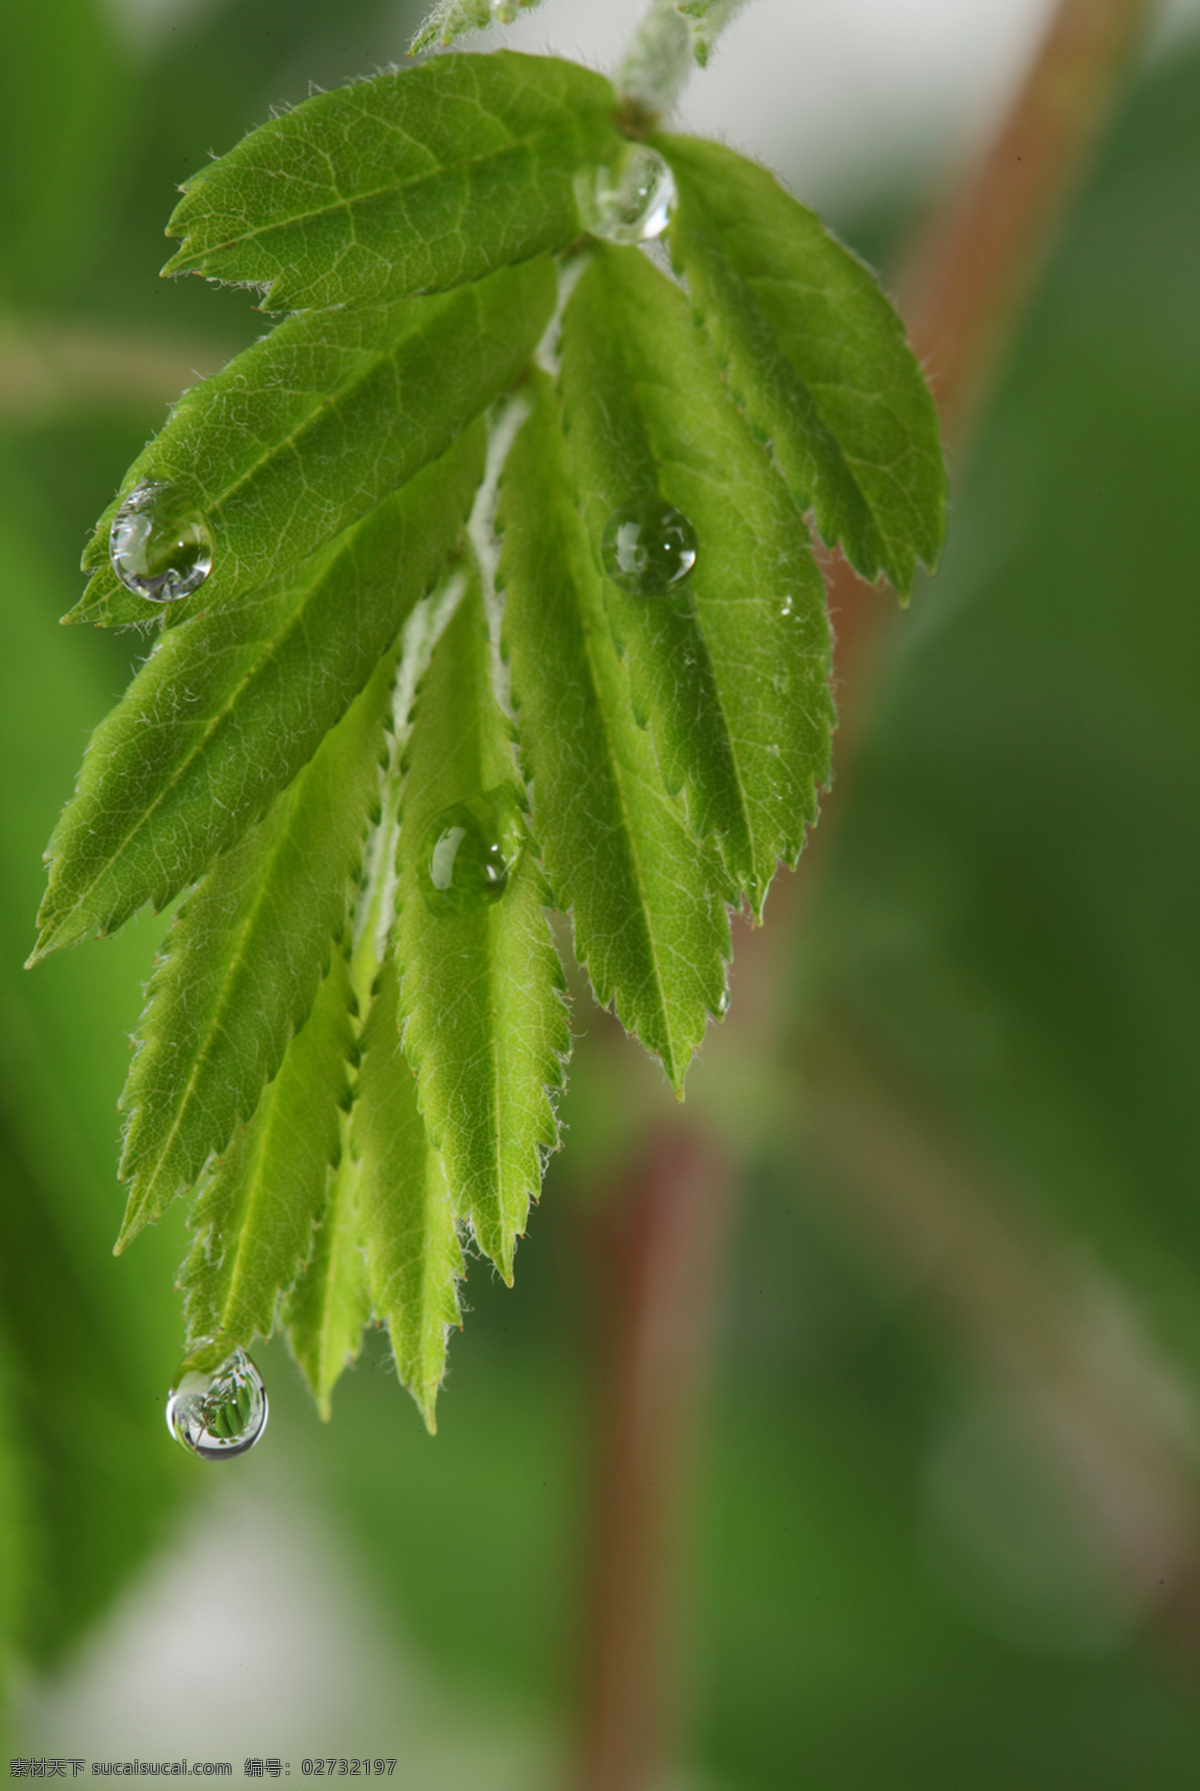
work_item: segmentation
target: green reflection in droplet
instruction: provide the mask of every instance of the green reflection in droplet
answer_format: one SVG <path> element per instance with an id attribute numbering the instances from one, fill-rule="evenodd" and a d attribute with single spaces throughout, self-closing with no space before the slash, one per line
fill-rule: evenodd
<path id="1" fill-rule="evenodd" d="M 606 573 L 619 587 L 641 595 L 662 595 L 684 582 L 697 562 L 698 541 L 690 520 L 678 509 L 656 498 L 625 505 L 611 515 L 601 538 L 601 554 Z"/>
<path id="2" fill-rule="evenodd" d="M 521 855 L 526 835 L 515 791 L 506 784 L 443 809 L 428 827 L 422 841 L 418 863 L 422 893 L 430 911 L 440 917 L 461 916 L 501 898 Z"/>
<path id="3" fill-rule="evenodd" d="M 590 189 L 585 181 L 581 181 L 578 191 L 582 221 L 586 230 L 594 236 L 624 244 L 640 243 L 658 238 L 666 228 L 676 189 L 670 168 L 658 152 L 644 145 L 630 145 L 619 169 L 602 168 L 597 171 Z"/>
<path id="4" fill-rule="evenodd" d="M 118 510 L 110 531 L 110 560 L 117 575 L 128 590 L 153 602 L 170 603 L 192 593 L 208 578 L 213 566 L 213 541 L 208 521 L 189 494 L 172 484 L 145 482 L 132 491 Z"/>
<path id="5" fill-rule="evenodd" d="M 267 1396 L 258 1370 L 242 1348 L 236 1347 L 213 1365 L 212 1358 L 219 1351 L 215 1340 L 207 1340 L 181 1366 L 167 1401 L 167 1425 L 179 1444 L 203 1460 L 230 1460 L 252 1448 L 262 1435 L 268 1416 Z"/>

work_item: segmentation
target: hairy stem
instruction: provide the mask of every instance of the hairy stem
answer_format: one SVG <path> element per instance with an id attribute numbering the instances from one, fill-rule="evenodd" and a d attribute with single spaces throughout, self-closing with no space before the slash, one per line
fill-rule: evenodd
<path id="1" fill-rule="evenodd" d="M 690 8 L 699 18 L 686 17 L 676 0 L 651 0 L 650 7 L 616 70 L 615 82 L 625 101 L 640 113 L 659 121 L 671 114 L 695 62 L 706 59 L 711 42 L 746 0 L 713 0 L 712 4 Z"/>

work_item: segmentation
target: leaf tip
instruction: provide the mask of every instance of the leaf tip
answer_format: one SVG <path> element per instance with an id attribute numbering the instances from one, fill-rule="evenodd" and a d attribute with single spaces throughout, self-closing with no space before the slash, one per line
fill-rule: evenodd
<path id="1" fill-rule="evenodd" d="M 117 1239 L 113 1247 L 114 1258 L 121 1256 L 144 1227 L 147 1221 L 144 1211 L 132 1211 L 134 1195 L 131 1195 L 129 1205 Z"/>
<path id="2" fill-rule="evenodd" d="M 199 271 L 199 257 L 193 250 L 190 236 L 185 236 L 160 270 L 159 278 L 174 278 L 186 273 Z M 164 233 L 168 238 L 178 237 L 178 233 L 171 230 L 169 226 Z"/>
<path id="3" fill-rule="evenodd" d="M 79 935 L 78 931 L 73 934 L 67 930 L 64 922 L 49 909 L 49 891 L 37 918 L 38 935 L 32 951 L 25 961 L 24 968 L 32 969 L 60 948 L 77 942 Z"/>

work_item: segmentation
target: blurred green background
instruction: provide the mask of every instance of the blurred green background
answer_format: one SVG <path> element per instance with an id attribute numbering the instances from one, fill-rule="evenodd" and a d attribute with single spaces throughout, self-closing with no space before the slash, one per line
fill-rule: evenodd
<path id="1" fill-rule="evenodd" d="M 1060 239 L 958 487 L 944 569 L 892 626 L 810 907 L 772 940 L 772 975 L 790 990 L 785 1050 L 743 1066 L 759 1092 L 716 1313 L 709 1394 L 689 1493 L 677 1774 L 666 1783 L 743 1791 L 1179 1787 L 1200 1783 L 1200 1147 L 1200 604 L 1200 53 L 1193 39 L 1143 70 Z M 0 1266 L 0 1606 L 10 1754 L 399 1755 L 396 1781 L 429 1790 L 556 1783 L 574 1692 L 589 1503 L 593 1384 L 588 1213 L 603 1196 L 604 1135 L 630 1072 L 584 1011 L 567 1118 L 576 1133 L 552 1171 L 510 1294 L 476 1263 L 434 1442 L 373 1347 L 336 1393 L 333 1425 L 321 1427 L 279 1345 L 261 1351 L 274 1409 L 265 1446 L 219 1475 L 182 1458 L 161 1421 L 181 1331 L 172 1278 L 185 1238 L 178 1213 L 116 1263 L 115 1111 L 158 921 L 25 972 L 44 845 L 87 738 L 146 642 L 55 626 L 77 595 L 82 540 L 174 392 L 261 332 L 246 295 L 156 280 L 173 186 L 281 102 L 398 57 L 418 11 L 353 0 L 239 0 L 181 12 L 139 40 L 91 0 L 15 0 L 0 61 Z M 882 262 L 919 192 L 846 204 L 838 227 Z M 717 1043 L 693 1093 L 719 1119 Z"/>

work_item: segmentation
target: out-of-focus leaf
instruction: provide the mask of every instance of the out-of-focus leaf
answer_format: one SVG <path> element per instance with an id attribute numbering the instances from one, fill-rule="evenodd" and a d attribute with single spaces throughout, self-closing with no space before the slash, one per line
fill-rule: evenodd
<path id="1" fill-rule="evenodd" d="M 596 73 L 560 59 L 499 52 L 490 55 L 438 57 L 415 69 L 400 70 L 316 96 L 254 131 L 229 153 L 192 177 L 167 229 L 184 242 L 164 269 L 264 287 L 268 309 L 354 304 L 442 290 L 569 244 L 583 230 L 576 190 L 579 178 L 620 157 L 626 147 L 613 122 L 618 102 L 609 82 Z"/>
<path id="2" fill-rule="evenodd" d="M 238 607 L 195 616 L 186 626 L 167 630 L 120 704 L 96 732 L 86 755 L 77 790 L 52 838 L 50 884 L 42 910 L 39 954 L 93 931 L 112 931 L 148 900 L 158 909 L 207 868 L 216 853 L 234 844 L 308 759 L 363 686 L 453 549 L 482 472 L 483 444 L 481 427 L 313 558 L 301 571 L 268 587 Z"/>
<path id="3" fill-rule="evenodd" d="M 918 561 L 935 565 L 945 528 L 945 476 L 934 404 L 898 317 L 867 268 L 825 229 L 816 214 L 796 202 L 768 171 L 713 142 L 666 136 L 659 143 L 675 175 L 679 195 L 670 226 L 671 252 L 750 422 L 767 442 L 802 507 L 811 506 L 824 541 L 841 544 L 852 564 L 868 579 L 885 574 L 901 594 L 908 594 Z"/>
<path id="4" fill-rule="evenodd" d="M 57 1658 L 100 1611 L 157 1540 L 182 1484 L 160 1416 L 179 1317 L 170 1289 L 170 1238 L 149 1245 L 142 1260 L 114 1267 L 109 1248 L 117 1214 L 112 1104 L 128 1065 L 127 1032 L 136 1019 L 136 988 L 148 973 L 154 936 L 132 931 L 98 964 L 67 956 L 35 978 L 20 970 L 37 876 L 38 841 L 51 822 L 79 740 L 111 699 L 111 667 L 87 650 L 88 642 L 54 627 L 65 594 L 38 553 L 29 520 L 37 509 L 16 444 L 0 439 L 0 760 L 7 769 L 0 853 L 0 1319 L 16 1448 L 25 1465 L 29 1527 L 21 1551 L 26 1583 L 20 1645 L 39 1663 Z"/>
<path id="5" fill-rule="evenodd" d="M 184 395 L 167 425 L 129 470 L 120 493 L 101 518 L 84 558 L 84 569 L 95 574 L 71 619 L 109 626 L 149 623 L 157 607 L 122 585 L 109 561 L 110 528 L 119 505 L 137 486 L 166 484 L 186 493 L 207 519 L 214 541 L 213 570 L 197 591 L 176 601 L 166 613 L 169 624 L 231 606 L 335 538 L 455 444 L 476 417 L 515 380 L 527 361 L 553 309 L 556 287 L 552 266 L 540 260 L 499 272 L 456 293 L 330 313 L 306 313 L 288 320 L 217 375 Z"/>
<path id="6" fill-rule="evenodd" d="M 476 801 L 483 825 L 494 815 L 510 852 L 520 851 L 524 830 L 517 811 L 511 729 L 493 694 L 488 624 L 478 583 L 474 577 L 436 648 L 421 691 L 407 753 L 399 845 L 395 953 L 401 979 L 400 1016 L 406 1054 L 417 1071 L 419 1104 L 432 1142 L 440 1152 L 455 1211 L 470 1222 L 477 1243 L 511 1282 L 514 1241 L 524 1230 L 530 1201 L 540 1192 L 543 1156 L 557 1146 L 558 1131 L 548 1090 L 559 1088 L 571 1042 L 562 997 L 562 973 L 541 905 L 545 892 L 530 850 L 508 869 L 494 867 L 503 880 L 496 900 L 491 887 L 467 888 L 460 903 L 430 883 L 430 831 L 466 819 L 454 805 Z M 469 874 L 463 863 L 485 836 L 469 832 L 457 839 L 456 873 L 460 884 Z"/>
<path id="7" fill-rule="evenodd" d="M 35 1591 L 33 1571 L 33 1524 L 30 1510 L 29 1459 L 20 1439 L 8 1343 L 0 1327 L 0 1650 L 0 1734 L 4 1723 L 7 1689 L 4 1670 L 15 1655 L 26 1608 Z"/>
<path id="8" fill-rule="evenodd" d="M 602 1004 L 613 1003 L 622 1023 L 658 1056 L 678 1087 L 708 1019 L 725 1006 L 725 963 L 730 950 L 726 902 L 734 896 L 729 877 L 716 851 L 695 839 L 679 803 L 665 793 L 651 743 L 634 718 L 604 608 L 603 584 L 575 502 L 553 395 L 540 380 L 533 388 L 534 405 L 507 462 L 501 509 L 504 543 L 500 574 L 505 590 L 504 640 L 511 662 L 522 755 L 532 784 L 536 830 L 556 904 L 573 912 L 576 951 Z"/>
<path id="9" fill-rule="evenodd" d="M 135 133 L 136 119 L 131 112 L 132 71 L 121 51 L 112 11 L 95 0 L 18 0 L 4 11 L 4 52 L 0 60 L 0 242 L 0 290 L 5 304 L 31 306 L 60 298 L 63 286 L 78 282 L 116 212 L 114 181 Z"/>
<path id="10" fill-rule="evenodd" d="M 759 915 L 778 860 L 795 863 L 829 772 L 833 709 L 828 687 L 830 647 L 822 581 L 813 561 L 805 523 L 786 487 L 730 402 L 703 336 L 693 324 L 681 293 L 635 249 L 599 248 L 574 292 L 563 319 L 561 394 L 572 474 L 619 650 L 625 653 L 636 718 L 649 724 L 669 794 L 684 790 L 691 824 L 702 837 L 713 833 L 738 888 Z M 696 566 L 675 590 L 624 590 L 604 575 L 603 542 L 611 519 L 663 502 L 686 516 L 696 537 Z"/>

